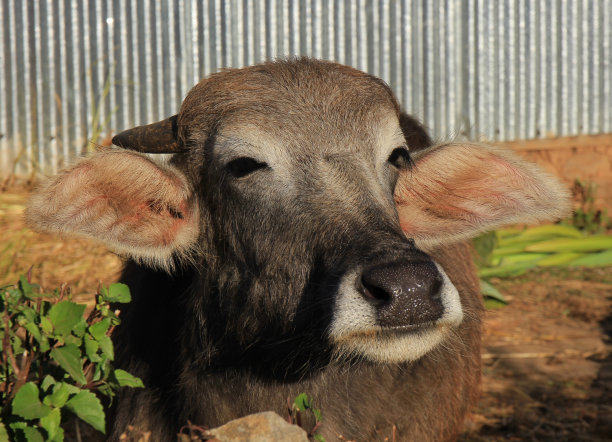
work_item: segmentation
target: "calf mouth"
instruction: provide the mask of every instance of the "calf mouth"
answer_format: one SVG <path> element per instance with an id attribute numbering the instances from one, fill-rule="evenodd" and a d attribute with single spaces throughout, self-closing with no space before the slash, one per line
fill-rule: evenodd
<path id="1" fill-rule="evenodd" d="M 457 290 L 439 265 L 432 262 L 439 273 L 440 280 L 431 294 L 433 304 L 441 306 L 424 314 L 410 312 L 408 308 L 399 309 L 406 312 L 389 318 L 381 307 L 379 302 L 374 303 L 358 289 L 361 284 L 359 280 L 363 270 L 359 269 L 346 275 L 340 283 L 329 330 L 329 338 L 338 357 L 363 357 L 375 362 L 386 363 L 398 363 L 418 360 L 441 344 L 463 320 L 463 312 Z M 429 309 L 428 304 L 421 300 L 415 303 L 408 302 L 412 307 Z"/>
<path id="2" fill-rule="evenodd" d="M 432 331 L 439 331 L 443 333 L 448 332 L 453 328 L 447 324 L 432 322 L 416 325 L 410 325 L 395 327 L 386 327 L 382 326 L 375 328 L 348 332 L 334 339 L 335 345 L 351 345 L 351 342 L 381 339 L 386 339 L 401 338 L 405 336 L 420 337 L 424 337 Z"/>

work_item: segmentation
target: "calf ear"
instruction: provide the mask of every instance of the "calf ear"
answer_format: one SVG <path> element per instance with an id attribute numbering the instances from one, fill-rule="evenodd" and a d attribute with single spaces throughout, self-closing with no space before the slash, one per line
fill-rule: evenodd
<path id="1" fill-rule="evenodd" d="M 144 155 L 128 151 L 112 150 L 86 158 L 42 184 L 33 194 L 29 202 L 26 214 L 27 223 L 36 230 L 46 232 L 76 234 L 100 240 L 118 252 L 126 254 L 135 259 L 166 268 L 172 266 L 172 255 L 185 256 L 195 245 L 199 229 L 196 204 L 183 176 L 171 167 L 158 165 Z"/>
<path id="2" fill-rule="evenodd" d="M 556 219 L 567 214 L 571 208 L 569 194 L 557 179 L 547 174 L 534 165 L 523 161 L 508 151 L 487 146 L 466 144 L 449 144 L 432 147 L 417 153 L 414 157 L 415 165 L 411 171 L 401 172 L 395 191 L 395 199 L 401 226 L 406 235 L 422 246 L 429 246 L 451 241 L 473 237 L 484 231 L 515 223 L 530 223 Z"/>

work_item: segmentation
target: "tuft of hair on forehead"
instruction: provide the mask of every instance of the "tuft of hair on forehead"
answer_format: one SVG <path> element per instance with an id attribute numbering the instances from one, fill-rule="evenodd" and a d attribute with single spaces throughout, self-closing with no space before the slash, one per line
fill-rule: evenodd
<path id="1" fill-rule="evenodd" d="M 242 120 L 266 118 L 270 121 L 280 121 L 284 127 L 302 128 L 305 121 L 319 121 L 328 125 L 362 124 L 372 118 L 372 114 L 384 109 L 399 115 L 399 104 L 388 86 L 379 78 L 350 67 L 331 62 L 304 58 L 295 58 L 268 62 L 239 69 L 225 69 L 213 74 L 199 82 L 187 95 L 182 105 L 178 116 L 179 136 L 186 142 L 204 137 L 216 129 L 226 118 L 238 114 Z"/>

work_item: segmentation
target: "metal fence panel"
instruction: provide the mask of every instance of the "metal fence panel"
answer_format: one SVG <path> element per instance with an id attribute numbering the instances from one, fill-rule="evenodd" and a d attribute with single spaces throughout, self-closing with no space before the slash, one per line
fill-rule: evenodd
<path id="1" fill-rule="evenodd" d="M 24 174 L 34 171 L 53 172 L 109 134 L 139 124 L 153 122 L 175 113 L 188 90 L 200 79 L 222 67 L 238 67 L 277 57 L 302 55 L 335 60 L 383 77 L 393 88 L 406 110 L 424 120 L 436 138 L 463 136 L 473 139 L 504 140 L 612 132 L 612 2 L 605 0 L 496 0 L 188 0 L 0 0 L 0 172 Z"/>

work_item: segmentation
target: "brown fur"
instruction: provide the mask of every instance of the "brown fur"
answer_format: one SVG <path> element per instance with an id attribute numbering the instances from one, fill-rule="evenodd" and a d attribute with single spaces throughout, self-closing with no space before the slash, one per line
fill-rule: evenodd
<path id="1" fill-rule="evenodd" d="M 27 217 L 37 229 L 95 236 L 136 260 L 159 266 L 159 271 L 129 260 L 122 278 L 132 289 L 133 302 L 122 310 L 122 325 L 116 330 L 117 364 L 143 379 L 147 388 L 122 390 L 115 403 L 110 439 L 117 440 L 129 425 L 152 432 L 154 440 L 169 440 L 187 420 L 212 427 L 246 414 L 271 409 L 285 415 L 286 399 L 307 392 L 324 416 L 320 432 L 331 442 L 338 437 L 368 441 L 389 439 L 396 424 L 399 440 L 437 441 L 454 439 L 478 393 L 482 304 L 468 245 L 456 241 L 504 223 L 546 218 L 562 213 L 566 195 L 557 182 L 504 151 L 464 144 L 431 147 L 431 140 L 417 121 L 402 113 L 389 88 L 381 80 L 346 66 L 302 58 L 221 72 L 202 81 L 188 94 L 177 117 L 118 135 L 121 146 L 138 151 L 177 151 L 169 165 L 157 165 L 144 156 L 119 150 L 87 158 L 41 187 L 33 199 Z M 425 356 L 410 358 L 408 349 L 400 348 L 403 363 L 391 362 L 373 346 L 372 357 L 349 351 L 365 335 L 393 341 L 399 335 L 426 342 L 431 324 L 414 334 L 370 324 L 363 317 L 352 313 L 357 307 L 376 312 L 359 294 L 355 284 L 341 285 L 370 265 L 435 259 L 458 290 L 464 319 L 456 328 L 445 327 L 442 343 L 430 345 Z M 346 352 L 338 354 L 330 335 L 340 310 L 346 313 L 341 322 Z M 416 164 L 392 163 L 393 151 L 411 149 Z M 231 165 L 244 158 L 258 167 L 245 175 L 233 173 Z M 355 304 L 335 305 L 344 290 L 358 298 Z M 158 143 L 146 137 L 163 131 Z M 416 239 L 428 257 L 407 236 Z"/>

